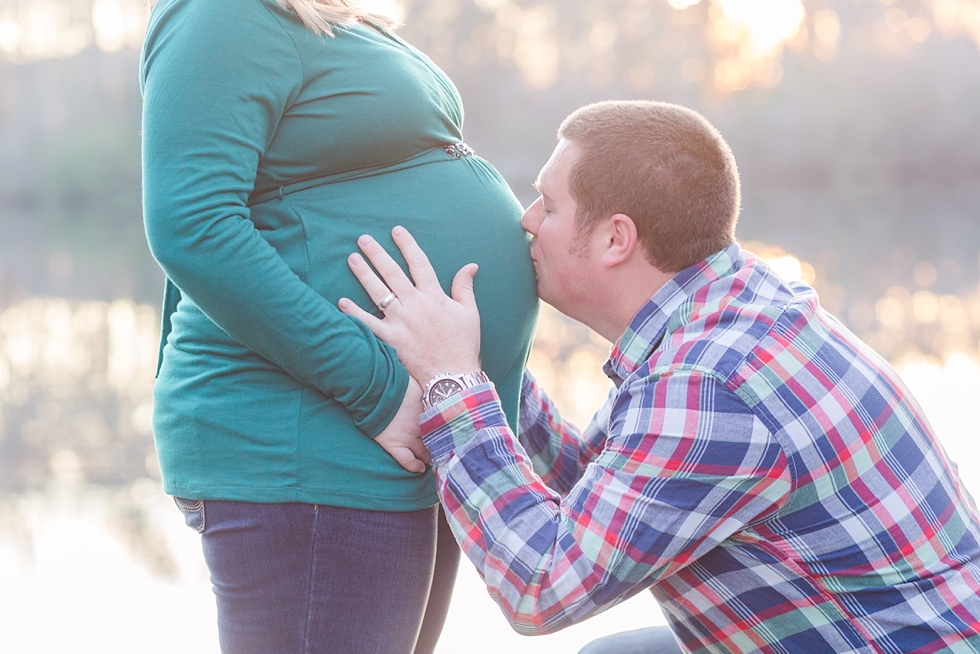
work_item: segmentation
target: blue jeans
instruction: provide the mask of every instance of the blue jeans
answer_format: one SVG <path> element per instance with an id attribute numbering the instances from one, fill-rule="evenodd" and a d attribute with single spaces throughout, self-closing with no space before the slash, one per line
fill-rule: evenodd
<path id="1" fill-rule="evenodd" d="M 669 627 L 653 627 L 618 633 L 594 640 L 581 649 L 578 654 L 681 654 L 682 651 Z"/>
<path id="2" fill-rule="evenodd" d="M 175 498 L 188 526 L 201 533 L 205 559 L 209 569 L 217 603 L 219 640 L 222 652 L 234 654 L 310 654 L 333 652 L 348 654 L 368 653 L 413 654 L 429 596 L 436 553 L 437 507 L 411 512 L 369 511 L 299 503 L 271 504 L 210 500 L 204 501 Z"/>
<path id="3" fill-rule="evenodd" d="M 443 508 L 440 504 L 438 508 L 439 513 L 436 542 L 436 557 L 432 582 L 419 636 L 413 654 L 433 654 L 447 616 L 461 557 L 461 550 L 447 522 Z"/>

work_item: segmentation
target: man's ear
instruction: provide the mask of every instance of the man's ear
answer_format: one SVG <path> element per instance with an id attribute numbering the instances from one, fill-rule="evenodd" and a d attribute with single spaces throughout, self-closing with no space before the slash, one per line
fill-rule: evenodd
<path id="1" fill-rule="evenodd" d="M 626 262 L 636 253 L 639 246 L 637 230 L 634 221 L 628 216 L 624 214 L 615 214 L 609 218 L 604 226 L 604 250 L 602 256 L 602 262 L 605 267 L 611 268 Z"/>

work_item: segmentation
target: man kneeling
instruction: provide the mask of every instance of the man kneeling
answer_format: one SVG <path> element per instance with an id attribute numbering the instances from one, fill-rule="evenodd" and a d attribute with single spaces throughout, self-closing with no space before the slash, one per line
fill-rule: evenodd
<path id="1" fill-rule="evenodd" d="M 547 633 L 590 617 L 647 588 L 655 595 L 682 650 L 712 652 L 980 652 L 980 530 L 976 509 L 916 402 L 891 367 L 824 310 L 809 286 L 785 281 L 733 239 L 741 192 L 734 158 L 720 134 L 700 114 L 674 105 L 651 102 L 611 102 L 583 107 L 561 124 L 559 144 L 537 180 L 540 195 L 523 216 L 542 299 L 615 343 L 604 370 L 616 387 L 582 433 L 563 420 L 531 375 L 525 375 L 518 440 L 508 428 L 491 383 L 479 372 L 479 316 L 471 293 L 475 266 L 462 268 L 453 283 L 453 298 L 445 296 L 421 249 L 403 228 L 393 230 L 414 284 L 376 242 L 364 236 L 358 244 L 385 280 L 378 279 L 359 255 L 351 255 L 350 266 L 376 303 L 392 291 L 398 299 L 385 308 L 383 321 L 342 299 L 340 307 L 394 346 L 407 369 L 425 388 L 421 433 L 437 477 L 439 494 L 457 539 L 515 629 L 526 634 Z"/>

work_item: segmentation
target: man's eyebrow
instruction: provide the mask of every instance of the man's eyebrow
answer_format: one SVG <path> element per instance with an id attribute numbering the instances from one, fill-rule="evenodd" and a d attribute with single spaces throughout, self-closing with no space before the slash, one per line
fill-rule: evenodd
<path id="1" fill-rule="evenodd" d="M 550 197 L 545 193 L 541 186 L 540 182 L 540 178 L 532 182 L 532 187 L 546 200 L 550 201 Z"/>

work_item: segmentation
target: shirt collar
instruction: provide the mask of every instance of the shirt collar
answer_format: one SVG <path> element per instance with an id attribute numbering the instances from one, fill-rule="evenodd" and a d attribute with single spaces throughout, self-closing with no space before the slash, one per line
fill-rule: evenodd
<path id="1" fill-rule="evenodd" d="M 736 242 L 703 260 L 679 272 L 654 294 L 635 314 L 626 330 L 613 347 L 603 369 L 607 376 L 618 386 L 646 360 L 662 339 L 671 316 L 697 291 L 712 282 L 730 275 L 742 266 L 744 258 L 741 248 Z"/>

